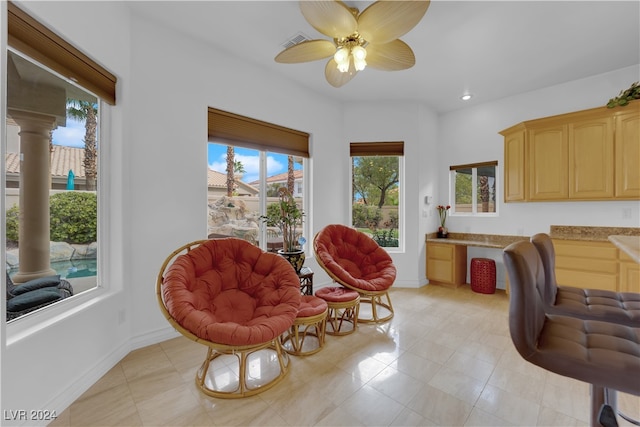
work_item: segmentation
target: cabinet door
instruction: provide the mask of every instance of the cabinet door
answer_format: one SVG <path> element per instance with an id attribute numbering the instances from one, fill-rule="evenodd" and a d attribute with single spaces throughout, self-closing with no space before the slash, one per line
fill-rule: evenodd
<path id="1" fill-rule="evenodd" d="M 568 138 L 566 125 L 558 125 L 554 127 L 532 129 L 528 131 L 529 157 L 529 200 L 560 200 L 568 198 Z"/>
<path id="2" fill-rule="evenodd" d="M 525 186 L 525 131 L 522 129 L 505 135 L 504 146 L 504 202 L 526 201 Z"/>
<path id="3" fill-rule="evenodd" d="M 569 134 L 569 161 L 568 165 L 569 179 L 569 199 L 593 199 L 612 198 L 614 194 L 614 152 L 613 129 L 613 118 L 608 116 L 572 123 L 568 126 Z"/>
<path id="4" fill-rule="evenodd" d="M 621 198 L 640 199 L 640 103 L 634 103 L 628 106 L 634 110 L 617 115 L 616 119 L 615 138 L 615 198 Z"/>
<path id="5" fill-rule="evenodd" d="M 620 262 L 620 285 L 619 292 L 629 292 L 640 293 L 640 265 L 632 261 L 633 262 Z"/>

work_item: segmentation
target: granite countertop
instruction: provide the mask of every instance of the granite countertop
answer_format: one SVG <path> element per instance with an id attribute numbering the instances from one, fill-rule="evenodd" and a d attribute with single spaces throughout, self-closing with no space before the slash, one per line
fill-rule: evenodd
<path id="1" fill-rule="evenodd" d="M 563 240 L 573 240 L 596 241 L 600 241 L 605 242 L 609 241 L 608 237 L 612 235 L 627 236 L 640 236 L 640 228 L 630 227 L 600 227 L 578 226 L 564 226 L 550 225 L 550 237 L 554 239 Z"/>
<path id="2" fill-rule="evenodd" d="M 503 249 L 510 244 L 516 241 L 523 240 L 529 240 L 528 236 L 497 235 L 489 234 L 459 233 L 450 232 L 447 238 L 437 238 L 437 233 L 431 233 L 426 236 L 426 241 L 430 242 L 479 247 Z"/>
<path id="3" fill-rule="evenodd" d="M 563 240 L 572 240 L 595 241 L 606 242 L 610 241 L 609 236 L 640 236 L 640 228 L 628 227 L 601 227 L 579 226 L 563 226 L 551 225 L 549 234 L 552 239 Z M 516 241 L 523 240 L 529 240 L 530 236 L 501 235 L 468 233 L 460 233 L 450 232 L 448 238 L 437 238 L 437 233 L 430 233 L 426 235 L 426 242 L 433 242 L 457 245 L 472 246 L 490 248 L 503 249 L 510 244 Z"/>
<path id="4" fill-rule="evenodd" d="M 637 263 L 640 263 L 640 236 L 613 235 L 612 235 L 607 238 L 617 247 L 624 252 Z"/>

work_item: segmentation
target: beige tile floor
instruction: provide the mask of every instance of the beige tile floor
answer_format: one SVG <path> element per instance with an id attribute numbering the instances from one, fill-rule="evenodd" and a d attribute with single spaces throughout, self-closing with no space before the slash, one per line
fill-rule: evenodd
<path id="1" fill-rule="evenodd" d="M 177 338 L 131 352 L 64 412 L 52 425 L 61 426 L 330 426 L 587 426 L 589 410 L 589 388 L 586 384 L 545 371 L 523 360 L 514 349 L 508 334 L 508 299 L 504 292 L 488 295 L 474 293 L 466 286 L 455 290 L 431 285 L 421 289 L 392 289 L 391 296 L 396 316 L 383 326 L 360 325 L 356 333 L 342 337 L 328 336 L 325 348 L 310 357 L 292 357 L 290 372 L 286 378 L 272 389 L 248 398 L 231 400 L 210 398 L 199 392 L 194 383 L 194 375 L 206 353 L 205 347 L 184 338 Z M 640 420 L 640 398 L 619 393 L 619 408 Z M 620 425 L 631 425 L 620 419 Z"/>

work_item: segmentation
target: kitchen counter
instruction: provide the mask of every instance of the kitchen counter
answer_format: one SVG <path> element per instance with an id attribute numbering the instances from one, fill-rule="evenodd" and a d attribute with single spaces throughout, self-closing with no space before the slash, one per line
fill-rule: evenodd
<path id="1" fill-rule="evenodd" d="M 550 225 L 550 235 L 551 239 L 566 240 L 600 241 L 605 242 L 609 241 L 609 236 L 615 235 L 618 236 L 640 236 L 640 228 L 630 227 L 601 227 L 579 226 L 564 226 Z"/>
<path id="2" fill-rule="evenodd" d="M 624 252 L 635 261 L 640 264 L 640 236 L 613 235 L 612 235 L 607 238 L 618 248 Z"/>

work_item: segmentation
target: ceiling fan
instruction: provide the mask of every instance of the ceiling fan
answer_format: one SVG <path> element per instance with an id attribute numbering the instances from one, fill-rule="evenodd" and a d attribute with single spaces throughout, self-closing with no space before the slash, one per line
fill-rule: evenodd
<path id="1" fill-rule="evenodd" d="M 314 61 L 331 57 L 325 67 L 325 76 L 328 83 L 335 87 L 341 87 L 367 66 L 384 71 L 395 71 L 411 68 L 415 63 L 415 57 L 411 48 L 399 38 L 415 27 L 425 14 L 430 4 L 430 0 L 398 1 L 376 1 L 361 12 L 356 8 L 350 7 L 341 1 L 303 1 L 299 2 L 302 15 L 317 31 L 333 39 L 333 41 L 321 39 L 303 41 L 284 50 L 275 57 L 275 61 L 281 63 L 297 63 Z"/>

